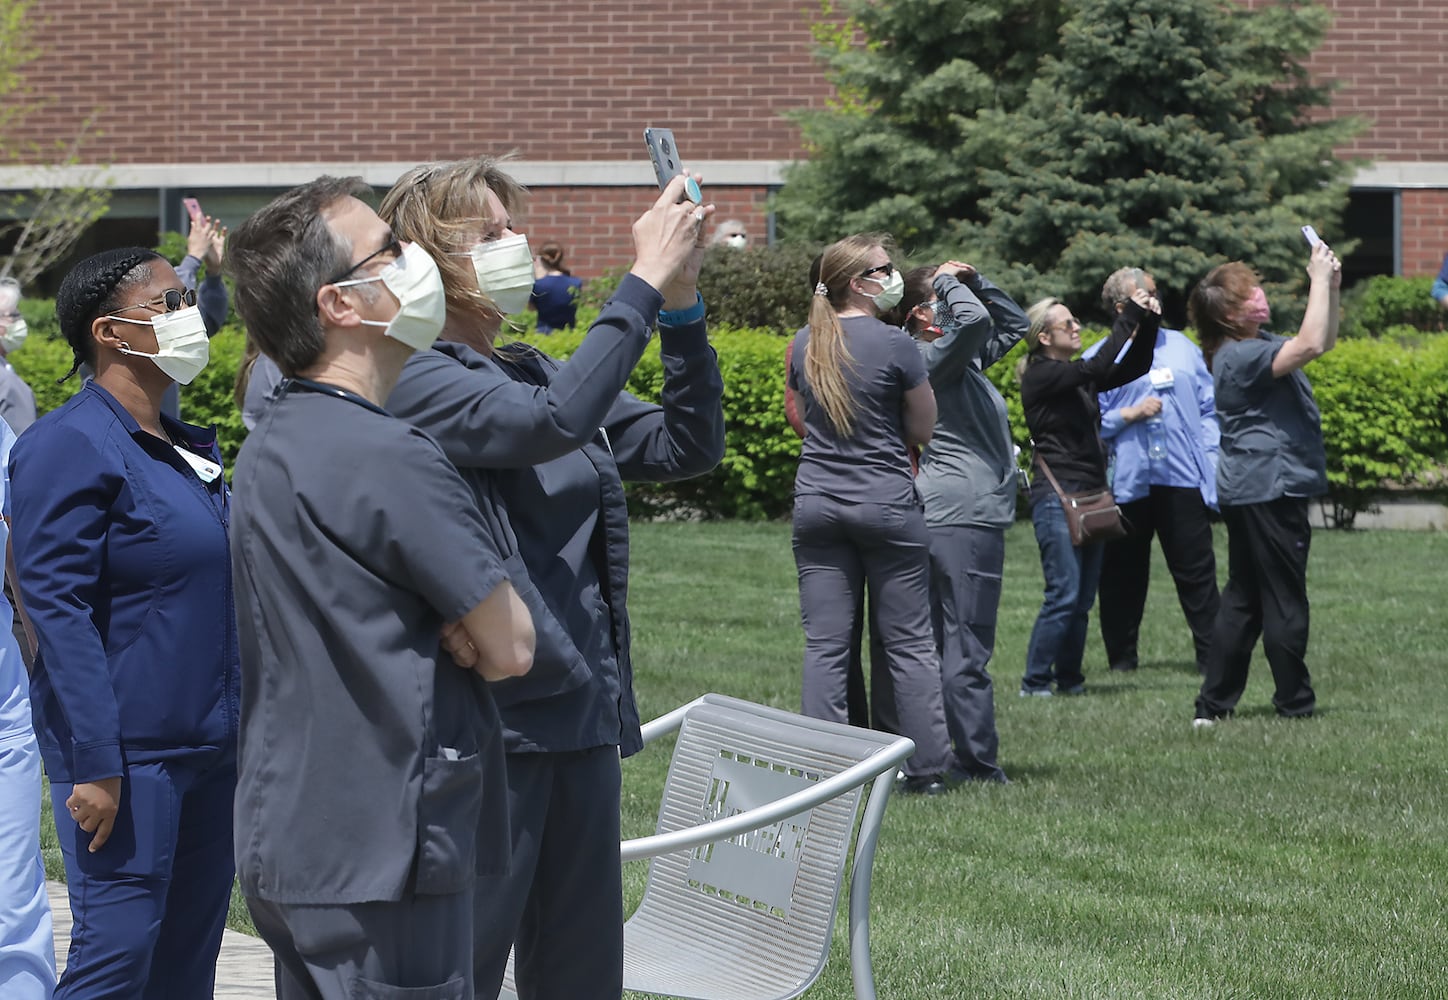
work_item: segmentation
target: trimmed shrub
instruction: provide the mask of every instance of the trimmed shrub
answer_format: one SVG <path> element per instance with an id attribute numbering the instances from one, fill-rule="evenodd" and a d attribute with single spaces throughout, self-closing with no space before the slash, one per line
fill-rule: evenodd
<path id="1" fill-rule="evenodd" d="M 819 248 L 811 244 L 781 244 L 738 249 L 722 246 L 711 247 L 707 252 L 699 277 L 700 290 L 708 307 L 711 323 L 738 329 L 771 329 L 783 334 L 792 334 L 807 323 L 812 294 L 808 279 L 810 265 Z"/>
<path id="2" fill-rule="evenodd" d="M 1344 338 L 1373 337 L 1383 336 L 1391 329 L 1409 326 L 1422 331 L 1444 331 L 1444 321 L 1448 314 L 1430 294 L 1434 279 L 1430 276 L 1410 278 L 1380 275 L 1361 282 L 1342 294 L 1340 335 Z"/>
<path id="3" fill-rule="evenodd" d="M 1428 335 L 1414 329 L 1387 329 L 1380 338 L 1346 341 L 1306 369 L 1322 411 L 1331 499 L 1338 524 L 1347 527 L 1388 488 L 1407 486 L 1448 492 L 1448 335 Z M 800 444 L 784 418 L 784 354 L 789 340 L 772 330 L 733 329 L 719 324 L 710 331 L 725 382 L 726 453 L 718 469 L 705 476 L 672 484 L 629 484 L 630 509 L 637 516 L 758 519 L 788 516 Z M 230 470 L 245 433 L 231 394 L 245 339 L 239 324 L 231 323 L 211 341 L 211 364 L 181 393 L 183 417 L 194 424 L 217 426 L 224 458 Z M 11 361 L 35 392 L 40 413 L 59 406 L 81 387 L 78 378 L 56 385 L 71 365 L 70 348 L 59 338 L 52 302 L 26 299 L 21 308 L 34 333 Z M 1030 443 L 1021 407 L 1016 369 L 1026 350 L 1023 343 L 987 372 L 1005 399 L 1014 441 L 1025 451 Z M 533 334 L 531 317 L 518 317 L 518 337 L 563 360 L 578 347 L 597 309 L 580 309 L 580 330 L 546 335 Z M 657 346 L 650 348 L 635 368 L 625 389 L 641 399 L 658 402 L 664 374 Z M 1083 342 L 1089 345 L 1104 336 L 1105 330 L 1083 331 Z"/>

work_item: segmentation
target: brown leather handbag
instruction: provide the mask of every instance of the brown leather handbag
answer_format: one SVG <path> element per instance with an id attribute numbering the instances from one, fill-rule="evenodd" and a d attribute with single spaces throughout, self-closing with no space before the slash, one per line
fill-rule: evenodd
<path id="1" fill-rule="evenodd" d="M 1064 492 L 1038 451 L 1035 460 L 1060 500 L 1072 544 L 1077 547 L 1121 537 L 1127 534 L 1128 525 L 1109 488 L 1075 493 Z"/>

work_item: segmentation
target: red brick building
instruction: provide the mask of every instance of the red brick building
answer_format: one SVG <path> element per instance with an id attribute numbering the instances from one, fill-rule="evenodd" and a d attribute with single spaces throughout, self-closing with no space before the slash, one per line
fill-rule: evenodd
<path id="1" fill-rule="evenodd" d="M 72 139 L 89 116 L 95 124 L 82 149 L 84 159 L 111 164 L 112 210 L 90 242 L 153 242 L 157 228 L 180 228 L 180 197 L 194 195 L 232 225 L 273 193 L 324 172 L 359 173 L 381 189 L 416 161 L 516 149 L 513 173 L 534 191 L 524 223 L 532 241 L 559 239 L 584 276 L 630 260 L 629 224 L 656 191 L 640 138 L 645 125 L 670 126 L 724 217 L 741 217 L 756 240 L 767 235 L 766 197 L 787 162 L 805 155 L 798 131 L 783 113 L 822 105 L 832 93 L 812 55 L 811 23 L 821 15 L 814 0 L 744 0 L 683 6 L 651 0 L 599 0 L 589 3 L 416 0 L 406 5 L 248 0 L 244 3 L 137 0 L 39 0 L 36 39 L 42 55 L 28 69 L 28 82 L 44 105 L 25 120 L 18 137 L 47 149 Z M 1435 273 L 1448 239 L 1441 226 L 1448 214 L 1448 125 L 1438 100 L 1448 89 L 1448 56 L 1441 45 L 1448 16 L 1440 0 L 1326 0 L 1337 19 L 1312 68 L 1342 82 L 1336 110 L 1364 117 L 1370 125 L 1344 154 L 1375 159 L 1359 170 L 1349 228 L 1363 240 L 1359 270 Z M 0 190 L 34 187 L 35 171 L 0 167 Z"/>

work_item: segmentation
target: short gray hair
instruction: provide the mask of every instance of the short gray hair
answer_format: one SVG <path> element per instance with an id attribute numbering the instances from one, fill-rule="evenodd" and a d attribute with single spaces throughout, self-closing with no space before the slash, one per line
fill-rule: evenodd
<path id="1" fill-rule="evenodd" d="M 1129 300 L 1134 291 L 1143 287 L 1149 272 L 1137 267 L 1125 267 L 1117 270 L 1108 277 L 1102 288 L 1101 299 L 1104 311 L 1110 316 L 1114 316 L 1117 306 Z"/>
<path id="2" fill-rule="evenodd" d="M 0 278 L 0 309 L 7 310 L 15 308 L 22 297 L 20 284 L 13 277 Z"/>

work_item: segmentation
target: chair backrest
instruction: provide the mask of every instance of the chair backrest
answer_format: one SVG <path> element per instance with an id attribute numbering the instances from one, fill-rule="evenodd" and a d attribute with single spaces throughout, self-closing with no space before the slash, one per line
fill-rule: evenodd
<path id="1" fill-rule="evenodd" d="M 828 953 L 839 894 L 844 881 L 861 785 L 815 807 L 755 831 L 652 860 L 643 899 L 629 923 L 632 930 L 666 932 L 685 923 L 704 947 L 735 954 L 742 964 L 767 967 L 782 976 L 798 978 L 800 993 L 822 972 Z M 710 695 L 688 711 L 678 736 L 659 812 L 658 833 L 670 833 L 767 804 L 836 774 L 890 746 L 897 738 L 809 719 L 724 696 Z"/>

